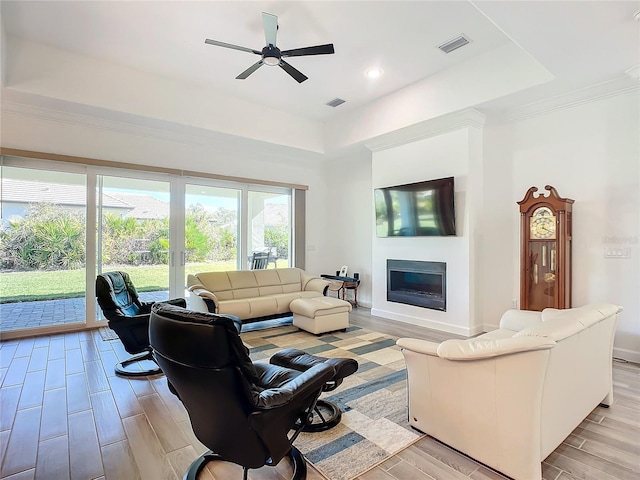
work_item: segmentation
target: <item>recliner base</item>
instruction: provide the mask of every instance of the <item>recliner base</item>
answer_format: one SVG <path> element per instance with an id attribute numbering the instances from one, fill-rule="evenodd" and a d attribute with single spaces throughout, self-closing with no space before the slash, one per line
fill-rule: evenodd
<path id="1" fill-rule="evenodd" d="M 335 403 L 327 401 L 328 400 L 319 399 L 316 404 L 313 410 L 313 421 L 304 425 L 301 431 L 308 432 L 321 432 L 332 428 L 340 423 L 342 414 L 341 410 Z"/>
<path id="2" fill-rule="evenodd" d="M 221 461 L 226 461 L 223 457 L 209 450 L 195 460 L 194 460 L 185 474 L 182 480 L 197 480 L 199 474 L 208 462 L 216 460 Z M 301 453 L 297 448 L 292 446 L 291 450 L 287 455 L 291 461 L 293 469 L 293 473 L 291 480 L 306 480 L 307 468 L 306 463 Z M 248 468 L 244 468 L 243 480 L 247 480 Z"/>
<path id="3" fill-rule="evenodd" d="M 125 367 L 133 363 L 146 360 L 151 361 L 155 364 L 155 360 L 152 351 L 147 351 L 134 355 L 128 359 L 118 363 L 114 366 L 115 374 L 125 377 L 137 377 L 161 374 L 162 372 L 161 368 L 156 363 L 156 368 L 151 368 L 144 370 L 129 370 Z"/>

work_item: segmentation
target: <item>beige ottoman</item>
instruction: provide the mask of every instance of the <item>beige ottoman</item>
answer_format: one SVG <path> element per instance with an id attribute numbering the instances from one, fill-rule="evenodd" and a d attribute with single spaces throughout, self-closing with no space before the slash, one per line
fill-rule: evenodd
<path id="1" fill-rule="evenodd" d="M 349 313 L 353 307 L 349 302 L 335 298 L 329 297 L 315 297 L 311 298 L 296 299 L 291 302 L 290 309 L 293 313 L 293 325 L 301 329 L 314 334 L 318 334 L 336 330 L 345 329 L 349 327 Z"/>

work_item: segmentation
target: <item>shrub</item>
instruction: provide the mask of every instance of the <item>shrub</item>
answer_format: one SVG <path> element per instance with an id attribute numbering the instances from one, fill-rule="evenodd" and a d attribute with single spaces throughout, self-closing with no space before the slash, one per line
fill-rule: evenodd
<path id="1" fill-rule="evenodd" d="M 267 227 L 264 234 L 265 238 L 265 246 L 272 247 L 276 247 L 278 258 L 288 258 L 289 246 L 289 228 L 285 225 L 279 225 L 277 226 Z"/>
<path id="2" fill-rule="evenodd" d="M 32 205 L 24 219 L 13 221 L 0 234 L 1 243 L 0 248 L 3 268 L 48 270 L 53 269 L 73 269 L 83 267 L 85 262 L 85 219 L 83 214 L 57 207 L 50 204 L 41 203 Z"/>

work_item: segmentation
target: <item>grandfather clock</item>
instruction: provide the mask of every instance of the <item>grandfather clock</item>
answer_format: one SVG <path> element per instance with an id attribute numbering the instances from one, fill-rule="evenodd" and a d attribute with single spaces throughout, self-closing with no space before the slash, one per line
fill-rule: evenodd
<path id="1" fill-rule="evenodd" d="M 521 258 L 520 303 L 521 309 L 540 311 L 546 308 L 555 308 L 562 309 L 571 307 L 571 270 L 572 248 L 572 206 L 574 200 L 560 197 L 555 188 L 547 184 L 544 189 L 549 192 L 546 196 L 535 187 L 529 189 L 522 200 L 516 203 L 520 206 L 521 222 Z"/>

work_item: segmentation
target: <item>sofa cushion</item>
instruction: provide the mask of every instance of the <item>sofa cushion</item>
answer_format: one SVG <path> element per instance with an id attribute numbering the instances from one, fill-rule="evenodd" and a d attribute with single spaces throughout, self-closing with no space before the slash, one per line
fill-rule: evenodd
<path id="1" fill-rule="evenodd" d="M 252 271 L 256 281 L 257 286 L 262 287 L 277 286 L 281 286 L 283 282 L 277 270 L 273 269 L 264 269 L 262 270 L 256 270 Z M 301 283 L 298 275 L 297 284 Z"/>
<path id="2" fill-rule="evenodd" d="M 505 328 L 501 328 L 495 330 L 478 335 L 473 339 L 480 340 L 492 340 L 504 338 L 511 338 L 517 332 Z"/>
<path id="3" fill-rule="evenodd" d="M 232 286 L 228 276 L 226 272 L 202 272 L 204 273 L 199 273 L 195 276 L 202 285 L 208 290 L 217 294 L 220 292 L 231 290 Z"/>
<path id="4" fill-rule="evenodd" d="M 556 317 L 545 322 L 538 326 L 532 327 L 522 330 L 514 335 L 514 338 L 521 337 L 541 337 L 550 338 L 556 341 L 558 341 L 568 337 L 584 329 L 584 325 L 579 322 L 574 318 L 568 318 Z"/>
<path id="5" fill-rule="evenodd" d="M 535 350 L 548 349 L 555 346 L 556 342 L 550 338 L 530 336 L 532 337 L 516 337 L 491 340 L 483 340 L 469 339 L 463 340 L 453 339 L 442 342 L 437 348 L 437 353 L 439 357 L 453 360 L 472 360 Z"/>
<path id="6" fill-rule="evenodd" d="M 282 269 L 277 269 L 277 273 L 280 279 L 280 284 L 285 285 L 290 285 L 297 284 L 299 290 L 302 288 L 301 283 L 301 270 L 296 268 L 284 268 Z"/>
<path id="7" fill-rule="evenodd" d="M 500 329 L 507 329 L 516 332 L 529 327 L 539 324 L 541 321 L 541 313 L 536 311 L 528 311 L 524 310 L 510 309 L 503 314 L 500 321 Z"/>
<path id="8" fill-rule="evenodd" d="M 541 321 L 545 322 L 554 318 L 562 311 L 561 309 L 551 308 L 545 308 L 540 313 L 541 317 Z"/>
<path id="9" fill-rule="evenodd" d="M 284 293 L 284 289 L 283 289 L 282 285 L 272 285 L 268 286 L 258 287 L 259 295 L 260 296 L 275 295 Z"/>
<path id="10" fill-rule="evenodd" d="M 254 271 L 229 271 L 225 273 L 228 275 L 232 290 L 240 290 L 250 288 L 255 288 L 256 294 L 257 296 L 257 290 L 258 284 L 255 275 Z"/>

